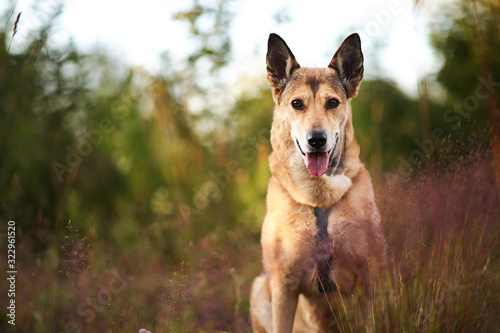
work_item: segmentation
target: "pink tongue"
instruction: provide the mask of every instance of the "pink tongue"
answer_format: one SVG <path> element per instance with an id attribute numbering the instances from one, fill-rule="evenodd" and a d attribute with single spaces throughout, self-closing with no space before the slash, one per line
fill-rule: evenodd
<path id="1" fill-rule="evenodd" d="M 325 153 L 306 153 L 306 165 L 308 170 L 311 175 L 317 177 L 321 176 L 326 172 L 328 165 L 328 155 L 325 151 Z"/>

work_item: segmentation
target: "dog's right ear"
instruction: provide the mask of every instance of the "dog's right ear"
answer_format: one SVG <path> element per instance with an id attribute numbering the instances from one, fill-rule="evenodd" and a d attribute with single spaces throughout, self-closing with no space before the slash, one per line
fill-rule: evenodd
<path id="1" fill-rule="evenodd" d="M 268 79 L 275 93 L 279 93 L 284 87 L 287 81 L 292 75 L 293 71 L 300 67 L 291 51 L 283 39 L 276 34 L 272 33 L 269 37 L 268 44 L 268 49 L 266 59 L 268 75 Z"/>
<path id="2" fill-rule="evenodd" d="M 359 85 L 363 77 L 363 73 L 364 69 L 363 64 L 363 55 L 361 49 L 361 41 L 359 36 L 357 33 L 353 33 L 344 40 L 328 66 L 335 69 L 340 76 L 347 93 L 347 97 L 351 98 L 356 96 Z"/>

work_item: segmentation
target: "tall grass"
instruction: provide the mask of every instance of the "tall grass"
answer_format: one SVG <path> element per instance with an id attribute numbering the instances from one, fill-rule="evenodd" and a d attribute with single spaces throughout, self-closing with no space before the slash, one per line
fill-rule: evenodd
<path id="1" fill-rule="evenodd" d="M 456 160 L 446 159 L 438 165 L 431 165 L 412 180 L 389 182 L 379 193 L 379 205 L 385 218 L 385 228 L 390 248 L 391 264 L 390 282 L 385 290 L 381 290 L 375 303 L 378 330 L 385 332 L 492 332 L 500 330 L 498 318 L 499 313 L 500 279 L 498 241 L 500 233 L 500 210 L 493 169 L 489 158 L 474 152 L 467 157 Z"/>
<path id="2" fill-rule="evenodd" d="M 66 238 L 62 239 L 59 252 L 53 248 L 40 257 L 32 258 L 27 245 L 18 247 L 19 271 L 16 298 L 18 302 L 16 332 L 50 331 L 57 332 L 135 332 L 143 326 L 153 332 L 189 332 L 207 330 L 250 332 L 248 305 L 249 289 L 252 279 L 261 271 L 259 229 L 236 228 L 223 236 L 214 234 L 207 236 L 197 243 L 186 243 L 179 255 L 183 260 L 174 262 L 165 259 L 165 254 L 158 250 L 153 230 L 145 226 L 139 241 L 131 244 L 127 250 L 119 249 L 90 235 L 82 235 L 76 226 L 69 224 Z M 382 288 L 375 291 L 374 306 L 376 327 L 379 332 L 494 332 L 500 330 L 499 316 L 500 279 L 498 243 L 500 215 L 493 171 L 488 156 L 472 154 L 469 158 L 449 160 L 444 163 L 429 166 L 411 179 L 394 178 L 378 190 L 378 198 L 390 251 L 387 280 Z M 13 331 L 2 308 L 0 319 L 1 331 Z M 0 283 L 1 290 L 7 290 L 3 279 Z M 6 258 L 1 257 L 2 268 Z"/>

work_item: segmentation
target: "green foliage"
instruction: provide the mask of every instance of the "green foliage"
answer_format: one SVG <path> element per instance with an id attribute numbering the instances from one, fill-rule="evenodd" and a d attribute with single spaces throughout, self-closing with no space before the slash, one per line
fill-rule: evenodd
<path id="1" fill-rule="evenodd" d="M 375 80 L 362 82 L 358 95 L 352 102 L 353 121 L 356 137 L 361 147 L 361 156 L 363 161 L 379 172 L 396 169 L 399 162 L 395 157 L 399 155 L 407 156 L 411 151 L 414 140 L 420 136 L 420 127 L 418 102 L 402 93 L 393 83 L 381 80 Z"/>
<path id="2" fill-rule="evenodd" d="M 497 25 L 500 14 L 500 8 L 498 4 L 490 1 L 477 0 L 472 2 L 466 1 L 459 1 L 446 12 L 447 20 L 435 20 L 431 40 L 436 49 L 444 57 L 444 64 L 437 74 L 436 80 L 445 88 L 447 96 L 443 109 L 433 118 L 433 122 L 438 126 L 446 128 L 455 136 L 465 139 L 475 133 L 489 127 L 488 121 L 492 100 L 496 100 L 497 106 L 500 101 L 500 94 L 497 86 L 485 84 L 485 82 L 498 82 L 500 77 L 500 30 Z M 448 110 L 453 110 L 453 121 L 449 120 L 452 116 L 448 113 L 448 117 L 444 116 Z M 455 124 L 461 125 L 458 130 Z"/>
<path id="3" fill-rule="evenodd" d="M 197 42 L 197 48 L 188 59 L 191 64 L 197 64 L 201 58 L 207 57 L 211 66 L 211 71 L 215 72 L 227 63 L 231 49 L 231 45 L 229 33 L 229 28 L 232 17 L 228 5 L 229 0 L 219 0 L 211 4 L 207 3 L 203 4 L 198 0 L 193 0 L 191 6 L 188 10 L 177 13 L 174 17 L 175 20 L 186 21 L 189 25 L 189 30 L 191 35 Z"/>

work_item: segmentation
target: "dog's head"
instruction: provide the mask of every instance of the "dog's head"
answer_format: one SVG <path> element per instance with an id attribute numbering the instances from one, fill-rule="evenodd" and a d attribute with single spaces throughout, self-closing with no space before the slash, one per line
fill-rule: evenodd
<path id="1" fill-rule="evenodd" d="M 345 39 L 326 68 L 301 68 L 291 51 L 282 38 L 275 34 L 271 34 L 268 42 L 267 63 L 268 79 L 273 89 L 273 96 L 276 104 L 275 121 L 279 121 L 284 127 L 277 132 L 288 137 L 274 138 L 278 140 L 285 140 L 294 144 L 287 144 L 288 149 L 295 146 L 292 152 L 287 153 L 290 159 L 303 159 L 308 172 L 315 177 L 319 177 L 326 173 L 333 174 L 339 171 L 344 147 L 345 126 L 350 117 L 350 99 L 356 96 L 358 87 L 363 75 L 363 58 L 360 39 L 358 34 L 352 34 Z"/>

